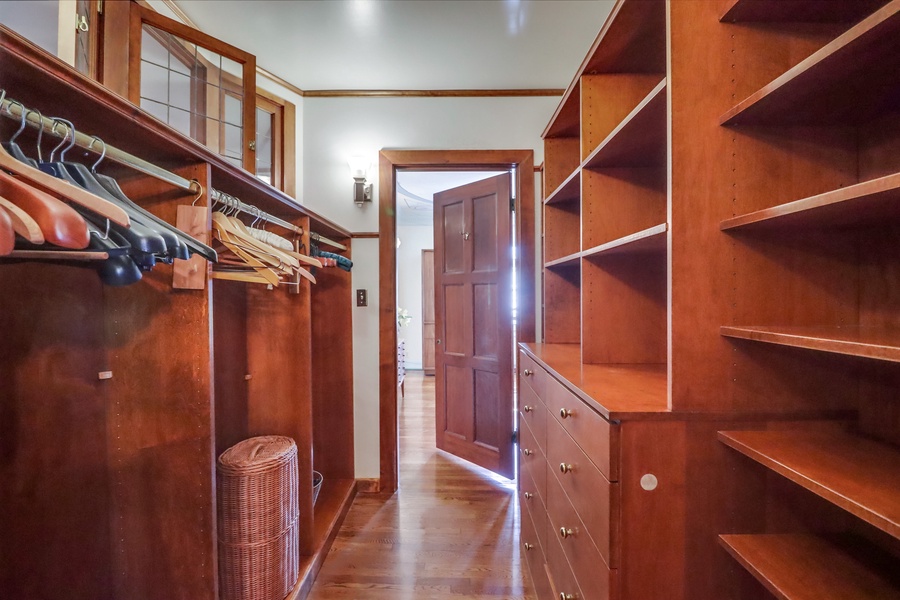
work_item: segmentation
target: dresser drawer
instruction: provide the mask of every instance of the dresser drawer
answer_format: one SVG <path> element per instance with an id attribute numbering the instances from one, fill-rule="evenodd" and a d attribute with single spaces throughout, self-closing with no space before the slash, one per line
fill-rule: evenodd
<path id="1" fill-rule="evenodd" d="M 576 579 L 562 549 L 558 537 L 548 538 L 548 550 L 545 557 L 547 562 L 548 572 L 553 592 L 553 599 L 570 596 L 579 600 L 604 600 L 584 595 L 578 586 Z"/>
<path id="2" fill-rule="evenodd" d="M 611 571 L 587 532 L 584 525 L 560 485 L 555 478 L 548 478 L 548 537 L 552 535 L 556 536 L 573 571 L 579 587 L 586 598 L 606 599 L 612 597 L 611 592 L 615 571 Z"/>
<path id="3" fill-rule="evenodd" d="M 548 377 L 545 383 L 545 392 L 542 397 L 548 410 L 553 417 L 571 436 L 584 451 L 588 458 L 604 475 L 610 481 L 618 481 L 618 442 L 619 428 L 591 409 L 555 379 Z"/>
<path id="4" fill-rule="evenodd" d="M 539 495 L 542 502 L 546 503 L 546 460 L 542 449 L 537 445 L 533 435 L 527 423 L 521 423 L 519 430 L 519 448 L 520 472 L 527 471 L 533 482 L 534 491 Z"/>
<path id="5" fill-rule="evenodd" d="M 543 399 L 545 383 L 549 377 L 548 373 L 531 358 L 520 350 L 519 355 L 519 365 L 518 370 L 520 377 L 520 383 L 527 385 L 534 391 L 539 398 Z"/>
<path id="6" fill-rule="evenodd" d="M 547 478 L 545 484 L 545 491 L 555 480 L 559 483 L 587 529 L 588 533 L 605 561 L 612 568 L 618 567 L 618 550 L 617 546 L 619 486 L 609 482 L 556 420 L 548 419 Z M 547 493 L 543 497 L 549 509 Z"/>
<path id="7" fill-rule="evenodd" d="M 546 448 L 546 426 L 548 415 L 543 403 L 528 385 L 521 385 L 519 389 L 519 403 L 520 421 L 526 422 L 529 426 L 538 446 L 544 451 Z"/>

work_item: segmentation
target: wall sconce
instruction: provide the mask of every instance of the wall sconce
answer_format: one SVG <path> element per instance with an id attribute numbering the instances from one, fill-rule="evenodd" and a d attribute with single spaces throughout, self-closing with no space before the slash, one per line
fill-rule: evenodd
<path id="1" fill-rule="evenodd" d="M 367 173 L 371 164 L 365 157 L 357 156 L 352 156 L 348 162 L 351 174 L 354 181 L 354 201 L 358 207 L 362 207 L 366 203 L 372 201 L 372 184 L 366 183 L 366 179 Z"/>

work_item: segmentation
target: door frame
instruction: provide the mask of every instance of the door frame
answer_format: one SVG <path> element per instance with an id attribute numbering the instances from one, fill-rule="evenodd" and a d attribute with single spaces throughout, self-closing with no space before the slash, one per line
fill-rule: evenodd
<path id="1" fill-rule="evenodd" d="M 379 154 L 379 427 L 380 470 L 379 490 L 393 492 L 398 489 L 398 419 L 396 298 L 396 171 L 402 169 L 423 171 L 460 170 L 505 170 L 515 168 L 515 236 L 519 250 L 516 263 L 517 311 L 516 341 L 535 341 L 535 217 L 534 150 L 382 150 Z"/>

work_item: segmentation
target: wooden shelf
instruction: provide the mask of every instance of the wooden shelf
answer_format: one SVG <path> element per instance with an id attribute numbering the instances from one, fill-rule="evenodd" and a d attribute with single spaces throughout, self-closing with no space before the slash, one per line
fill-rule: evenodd
<path id="1" fill-rule="evenodd" d="M 732 431 L 718 432 L 719 440 L 770 469 L 874 526 L 895 537 L 900 537 L 900 468 L 900 450 L 850 434 L 830 431 L 779 430 L 775 431 Z"/>
<path id="2" fill-rule="evenodd" d="M 667 390 L 667 366 L 663 364 L 581 364 L 581 349 L 579 344 L 521 344 L 527 353 L 557 375 L 560 380 L 574 393 L 582 398 L 608 419 L 617 420 L 627 417 L 637 419 L 668 413 Z"/>
<path id="3" fill-rule="evenodd" d="M 632 72 L 636 73 L 665 72 L 666 48 L 665 42 L 666 32 L 666 20 L 665 3 L 661 0 L 624 0 L 617 3 L 576 74 L 576 80 L 583 74 Z"/>
<path id="4" fill-rule="evenodd" d="M 545 263 L 545 268 L 558 268 L 578 266 L 581 255 L 580 251 Z"/>
<path id="5" fill-rule="evenodd" d="M 900 580 L 895 569 L 885 568 L 882 560 L 866 561 L 872 550 L 854 539 L 831 541 L 817 536 L 800 534 L 763 535 L 720 535 L 720 544 L 779 600 L 888 600 L 900 598 Z"/>
<path id="6" fill-rule="evenodd" d="M 542 135 L 542 138 L 579 137 L 580 133 L 580 80 L 576 78 L 566 91 L 558 107 Z"/>
<path id="7" fill-rule="evenodd" d="M 892 362 L 900 362 L 900 330 L 889 328 L 827 327 L 790 327 L 722 326 L 719 331 L 723 336 L 839 354 Z"/>
<path id="8" fill-rule="evenodd" d="M 896 43 L 900 33 L 900 0 L 894 0 L 734 107 L 719 119 L 722 125 L 771 124 L 843 124 L 864 122 L 895 110 L 900 84 L 895 74 L 900 68 L 900 50 Z"/>
<path id="9" fill-rule="evenodd" d="M 666 81 L 664 77 L 653 89 L 591 153 L 582 164 L 582 168 L 630 167 L 660 165 L 665 162 L 666 142 Z"/>
<path id="10" fill-rule="evenodd" d="M 668 227 L 666 223 L 662 223 L 639 232 L 594 247 L 581 253 L 582 258 L 603 257 L 627 253 L 631 254 L 651 252 L 665 252 L 667 248 L 666 234 Z"/>
<path id="11" fill-rule="evenodd" d="M 792 22 L 848 23 L 856 22 L 886 3 L 886 0 L 844 0 L 838 1 L 824 0 L 732 0 L 730 5 L 721 18 L 722 22 L 769 22 L 773 23 Z"/>
<path id="12" fill-rule="evenodd" d="M 544 204 L 549 204 L 560 203 L 580 199 L 580 170 L 576 169 L 544 200 Z"/>
<path id="13" fill-rule="evenodd" d="M 860 183 L 855 185 L 746 214 L 722 221 L 720 228 L 724 230 L 733 230 L 746 228 L 774 230 L 789 229 L 837 227 L 849 227 L 895 221 L 900 217 L 900 173 Z"/>

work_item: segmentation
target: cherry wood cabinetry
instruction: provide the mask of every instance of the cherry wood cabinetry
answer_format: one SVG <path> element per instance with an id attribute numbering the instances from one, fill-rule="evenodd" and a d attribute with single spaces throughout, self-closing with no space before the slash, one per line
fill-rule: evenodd
<path id="1" fill-rule="evenodd" d="M 71 264 L 3 261 L 0 270 L 0 595 L 5 598 L 144 599 L 190 598 L 212 600 L 218 596 L 215 464 L 219 452 L 241 439 L 258 434 L 287 434 L 299 446 L 301 579 L 291 597 L 304 597 L 355 493 L 353 453 L 350 275 L 338 269 L 320 270 L 316 286 L 302 280 L 297 292 L 207 278 L 203 290 L 172 289 L 173 267 L 159 264 L 138 283 L 124 288 L 103 287 L 93 270 Z M 196 205 L 208 206 L 210 188 L 226 192 L 288 222 L 346 244 L 350 233 L 302 208 L 294 200 L 251 176 L 0 26 L 0 88 L 30 108 L 69 119 L 83 132 L 204 186 Z M 177 206 L 194 204 L 195 196 L 108 160 L 99 169 L 117 179 L 132 200 L 174 224 Z M 5 141 L 19 124 L 0 118 L 0 135 Z M 325 477 L 314 507 L 312 469 Z M 17 142 L 31 149 L 36 138 L 30 129 Z M 309 248 L 308 232 L 301 241 Z"/>
<path id="2" fill-rule="evenodd" d="M 543 135 L 545 155 L 543 344 L 522 344 L 520 414 L 521 448 L 536 451 L 521 460 L 523 520 L 530 518 L 528 562 L 540 598 L 695 599 L 900 598 L 900 483 L 896 476 L 900 427 L 897 391 L 900 387 L 900 211 L 897 203 L 900 166 L 899 1 L 619 0 L 605 23 Z M 597 475 L 574 487 L 560 468 L 562 453 Z M 593 419 L 562 418 L 567 410 Z M 574 547 L 587 536 L 592 545 Z"/>

